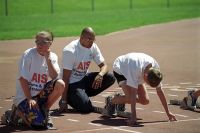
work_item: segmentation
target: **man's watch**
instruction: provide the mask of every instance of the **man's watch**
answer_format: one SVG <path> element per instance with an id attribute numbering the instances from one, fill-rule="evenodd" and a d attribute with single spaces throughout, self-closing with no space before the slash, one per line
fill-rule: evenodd
<path id="1" fill-rule="evenodd" d="M 61 100 L 61 104 L 66 104 L 68 102 L 65 100 Z"/>
<path id="2" fill-rule="evenodd" d="M 103 77 L 103 74 L 99 72 L 98 75 L 102 77 Z"/>

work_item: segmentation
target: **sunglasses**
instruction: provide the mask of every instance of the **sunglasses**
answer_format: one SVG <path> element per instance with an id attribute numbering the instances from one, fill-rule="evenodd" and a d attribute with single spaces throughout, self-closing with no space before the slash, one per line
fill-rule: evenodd
<path id="1" fill-rule="evenodd" d="M 52 41 L 46 40 L 37 40 L 34 42 L 38 45 L 48 45 L 46 44 L 50 45 Z"/>

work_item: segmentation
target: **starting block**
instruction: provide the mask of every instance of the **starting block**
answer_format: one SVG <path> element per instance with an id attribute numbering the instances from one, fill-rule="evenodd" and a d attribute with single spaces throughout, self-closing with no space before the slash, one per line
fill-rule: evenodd
<path id="1" fill-rule="evenodd" d="M 176 105 L 181 107 L 179 108 L 185 109 L 189 109 L 187 105 L 187 97 L 184 97 L 182 100 L 178 99 L 171 99 L 170 101 L 170 105 Z M 196 104 L 196 108 L 199 109 L 200 109 L 200 98 L 198 98 Z"/>

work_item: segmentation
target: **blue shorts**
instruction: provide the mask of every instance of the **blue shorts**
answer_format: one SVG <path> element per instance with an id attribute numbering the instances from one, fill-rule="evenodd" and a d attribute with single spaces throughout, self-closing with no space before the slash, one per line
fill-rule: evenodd
<path id="1" fill-rule="evenodd" d="M 33 126 L 45 126 L 46 124 L 46 123 L 45 106 L 47 102 L 49 95 L 53 92 L 54 86 L 57 80 L 52 80 L 48 82 L 45 85 L 43 90 L 36 96 L 32 97 L 37 103 L 39 107 L 39 109 L 37 109 L 31 108 L 30 110 L 29 105 L 27 99 L 23 100 L 18 106 L 18 108 L 24 116 L 25 119 Z"/>

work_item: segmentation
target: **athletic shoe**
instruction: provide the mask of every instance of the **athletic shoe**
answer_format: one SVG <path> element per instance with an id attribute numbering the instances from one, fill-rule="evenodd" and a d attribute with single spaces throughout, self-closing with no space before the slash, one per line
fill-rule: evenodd
<path id="1" fill-rule="evenodd" d="M 196 103 L 197 99 L 194 98 L 193 94 L 195 91 L 194 90 L 190 90 L 189 92 L 188 90 L 188 95 L 187 104 L 188 108 L 193 110 L 196 109 Z"/>
<path id="2" fill-rule="evenodd" d="M 53 125 L 53 121 L 50 114 L 49 110 L 45 110 L 46 120 L 46 128 L 50 130 L 56 129 Z"/>
<path id="3" fill-rule="evenodd" d="M 111 104 L 113 103 L 111 102 L 114 97 L 113 96 L 109 96 L 105 98 L 105 104 L 106 102 L 105 108 L 107 111 L 108 115 L 111 115 L 109 116 L 116 114 L 115 104 Z"/>
<path id="4" fill-rule="evenodd" d="M 118 104 L 114 105 L 116 106 L 116 111 L 120 111 L 124 112 L 126 110 L 125 105 L 126 104 Z M 114 96 L 114 97 L 123 96 L 123 94 L 121 93 L 116 93 Z"/>

